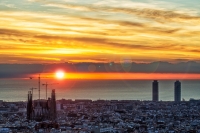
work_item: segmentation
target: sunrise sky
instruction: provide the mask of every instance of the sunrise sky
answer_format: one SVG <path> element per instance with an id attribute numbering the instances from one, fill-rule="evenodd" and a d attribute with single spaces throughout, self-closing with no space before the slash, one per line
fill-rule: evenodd
<path id="1" fill-rule="evenodd" d="M 200 0 L 122 0 L 61 0 L 0 0 L 0 63 L 49 63 L 72 62 L 120 62 L 121 60 L 128 59 L 134 62 L 140 62 L 165 61 L 171 62 L 184 61 L 199 61 L 200 57 Z"/>

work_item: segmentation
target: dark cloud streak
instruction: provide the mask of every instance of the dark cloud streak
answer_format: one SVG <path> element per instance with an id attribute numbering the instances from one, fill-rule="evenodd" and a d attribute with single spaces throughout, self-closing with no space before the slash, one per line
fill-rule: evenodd
<path id="1" fill-rule="evenodd" d="M 61 68 L 65 70 L 67 72 L 91 72 L 90 70 L 90 66 L 95 67 L 95 71 L 92 72 L 124 72 L 145 73 L 200 73 L 200 63 L 194 62 L 182 62 L 174 64 L 166 62 L 162 62 L 142 63 L 138 63 L 123 61 L 125 62 L 119 63 L 112 63 L 114 62 L 108 63 L 79 63 L 73 64 L 69 63 L 55 64 L 0 64 L 0 78 L 8 78 L 23 77 L 24 75 L 35 74 L 45 72 L 54 72 L 57 68 Z"/>

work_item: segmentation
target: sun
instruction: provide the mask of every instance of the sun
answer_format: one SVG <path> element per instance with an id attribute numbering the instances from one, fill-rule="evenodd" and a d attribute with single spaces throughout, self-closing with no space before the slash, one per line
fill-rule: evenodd
<path id="1" fill-rule="evenodd" d="M 55 73 L 56 77 L 56 78 L 61 79 L 63 79 L 65 75 L 65 72 L 60 70 Z"/>

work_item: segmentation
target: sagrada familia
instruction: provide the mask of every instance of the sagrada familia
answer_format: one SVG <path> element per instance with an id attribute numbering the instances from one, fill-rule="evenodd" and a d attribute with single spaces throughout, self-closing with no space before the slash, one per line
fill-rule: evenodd
<path id="1" fill-rule="evenodd" d="M 42 99 L 34 100 L 33 102 L 32 98 L 32 94 L 30 90 L 28 93 L 28 97 L 27 108 L 27 119 L 30 120 L 43 121 L 45 120 L 56 121 L 56 115 L 57 117 L 56 110 L 56 102 L 55 89 L 53 89 L 51 94 L 51 98 L 46 99 L 48 100 Z"/>

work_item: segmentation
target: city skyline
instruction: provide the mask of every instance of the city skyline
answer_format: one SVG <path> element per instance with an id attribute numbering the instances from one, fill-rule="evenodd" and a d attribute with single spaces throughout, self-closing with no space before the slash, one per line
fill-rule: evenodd
<path id="1" fill-rule="evenodd" d="M 90 62 L 94 63 L 103 62 L 123 62 L 126 60 L 141 63 L 147 63 L 157 61 L 165 61 L 175 63 L 182 61 L 195 61 L 199 62 L 199 53 L 200 17 L 200 9 L 198 0 L 193 0 L 189 1 L 185 0 L 164 0 L 160 1 L 156 0 L 144 0 L 140 1 L 126 0 L 122 2 L 117 0 L 107 0 L 103 1 L 91 0 L 87 1 L 73 0 L 60 1 L 62 0 L 20 0 L 16 1 L 2 0 L 0 3 L 0 25 L 0 35 L 0 63 L 22 64 L 27 63 L 50 63 L 73 62 Z"/>
<path id="2" fill-rule="evenodd" d="M 146 132 L 151 133 L 200 132 L 200 53 L 200 0 L 84 0 L 0 0 L 0 114 L 0 132 L 22 132 L 59 133 L 63 132 L 100 133 L 119 133 Z"/>

